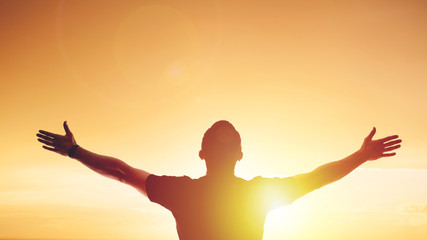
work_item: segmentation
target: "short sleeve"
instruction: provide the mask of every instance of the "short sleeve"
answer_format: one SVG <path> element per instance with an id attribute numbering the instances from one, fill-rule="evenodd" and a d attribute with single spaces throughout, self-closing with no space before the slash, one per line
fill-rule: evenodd
<path id="1" fill-rule="evenodd" d="M 157 203 L 170 210 L 178 203 L 180 198 L 183 193 L 183 189 L 185 188 L 185 184 L 190 178 L 185 176 L 181 177 L 167 176 L 159 176 L 152 174 L 147 177 L 146 183 L 146 187 L 147 195 L 150 201 Z"/>
<path id="2" fill-rule="evenodd" d="M 298 185 L 293 177 L 279 178 L 269 178 L 257 177 L 252 180 L 255 186 L 255 190 L 259 204 L 268 210 L 291 204 L 294 201 L 300 197 L 299 191 L 300 192 Z"/>

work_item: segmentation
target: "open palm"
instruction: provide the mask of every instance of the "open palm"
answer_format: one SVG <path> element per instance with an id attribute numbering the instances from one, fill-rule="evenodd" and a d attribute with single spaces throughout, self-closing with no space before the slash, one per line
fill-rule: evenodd
<path id="1" fill-rule="evenodd" d="M 360 150 L 361 153 L 369 160 L 375 160 L 384 157 L 388 157 L 396 155 L 396 153 L 391 151 L 400 148 L 401 139 L 398 139 L 399 135 L 394 135 L 379 139 L 373 141 L 372 139 L 376 132 L 375 126 L 370 133 L 365 139 Z"/>
<path id="2" fill-rule="evenodd" d="M 39 136 L 38 141 L 44 144 L 42 147 L 47 150 L 55 152 L 62 155 L 67 156 L 70 149 L 73 145 L 77 145 L 73 135 L 68 126 L 66 121 L 64 121 L 63 126 L 66 134 L 65 135 L 61 135 L 42 130 L 38 130 L 40 131 L 36 135 L 38 138 Z"/>

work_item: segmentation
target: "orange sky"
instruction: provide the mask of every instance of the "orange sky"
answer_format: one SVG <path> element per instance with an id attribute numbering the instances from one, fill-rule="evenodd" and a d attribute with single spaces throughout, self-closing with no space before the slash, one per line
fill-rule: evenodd
<path id="1" fill-rule="evenodd" d="M 96 175 L 75 162 L 43 150 L 34 136 L 38 129 L 62 132 L 62 121 L 67 120 L 79 144 L 99 153 L 115 156 L 135 166 L 156 174 L 186 175 L 198 177 L 204 174 L 204 164 L 197 155 L 203 133 L 215 120 L 226 119 L 233 123 L 242 136 L 244 159 L 237 166 L 236 174 L 241 177 L 290 175 L 308 171 L 326 162 L 342 158 L 358 149 L 363 139 L 375 125 L 379 137 L 398 133 L 405 142 L 396 157 L 368 163 L 362 167 L 372 169 L 358 171 L 341 182 L 313 193 L 287 210 L 295 213 L 276 213 L 277 226 L 288 214 L 298 219 L 314 219 L 300 222 L 301 229 L 309 229 L 312 235 L 296 231 L 291 233 L 281 232 L 281 228 L 268 223 L 265 239 L 274 239 L 278 236 L 296 239 L 341 238 L 333 232 L 334 220 L 324 221 L 324 216 L 336 216 L 345 236 L 362 236 L 359 228 L 367 221 L 378 235 L 397 239 L 411 233 L 412 240 L 425 237 L 427 224 L 426 157 L 427 87 L 427 4 L 422 1 L 403 1 L 313 1 L 309 2 L 271 1 L 267 4 L 260 1 L 0 1 L 0 76 L 3 82 L 0 91 L 1 117 L 0 161 L 0 237 L 176 239 L 173 222 L 167 212 L 147 200 L 131 189 Z M 321 209 L 339 195 L 341 201 L 333 201 L 326 212 Z M 354 199 L 372 196 L 365 202 L 355 204 Z M 396 189 L 386 186 L 392 181 Z M 323 221 L 324 228 L 314 226 Z M 366 190 L 354 191 L 353 186 Z M 161 224 L 167 222 L 166 231 Z M 393 182 L 398 175 L 400 182 Z M 389 205 L 380 211 L 374 210 Z"/>

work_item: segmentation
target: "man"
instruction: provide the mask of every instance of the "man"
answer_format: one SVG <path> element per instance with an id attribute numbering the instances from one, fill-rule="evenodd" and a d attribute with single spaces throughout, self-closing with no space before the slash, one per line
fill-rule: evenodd
<path id="1" fill-rule="evenodd" d="M 207 169 L 206 175 L 198 179 L 192 179 L 188 177 L 157 176 L 133 167 L 118 159 L 93 153 L 77 145 L 73 135 L 65 121 L 64 123 L 65 135 L 60 135 L 41 130 L 37 133 L 38 140 L 44 144 L 43 148 L 76 159 L 96 172 L 132 186 L 146 196 L 153 202 L 160 204 L 172 212 L 175 218 L 178 233 L 180 240 L 207 239 L 225 240 L 230 239 L 262 239 L 264 222 L 268 212 L 272 209 L 291 203 L 300 197 L 320 187 L 340 179 L 365 162 L 395 155 L 393 151 L 400 147 L 401 140 L 395 135 L 376 140 L 372 140 L 376 131 L 375 127 L 365 139 L 360 149 L 351 155 L 341 160 L 328 163 L 319 167 L 311 172 L 285 178 L 267 178 L 257 177 L 248 181 L 234 176 L 234 169 L 236 162 L 242 160 L 241 141 L 240 136 L 231 123 L 224 121 L 218 121 L 209 128 L 204 135 L 199 155 L 201 159 L 205 160 Z"/>

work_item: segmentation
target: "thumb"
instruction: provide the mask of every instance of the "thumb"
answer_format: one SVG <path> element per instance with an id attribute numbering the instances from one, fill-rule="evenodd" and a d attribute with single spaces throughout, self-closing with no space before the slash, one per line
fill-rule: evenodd
<path id="1" fill-rule="evenodd" d="M 63 126 L 66 133 L 66 135 L 72 135 L 72 134 L 68 126 L 67 121 L 64 121 Z"/>
<path id="2" fill-rule="evenodd" d="M 372 139 L 376 132 L 376 128 L 374 126 L 372 130 L 370 133 L 366 138 L 366 140 L 372 140 Z"/>

